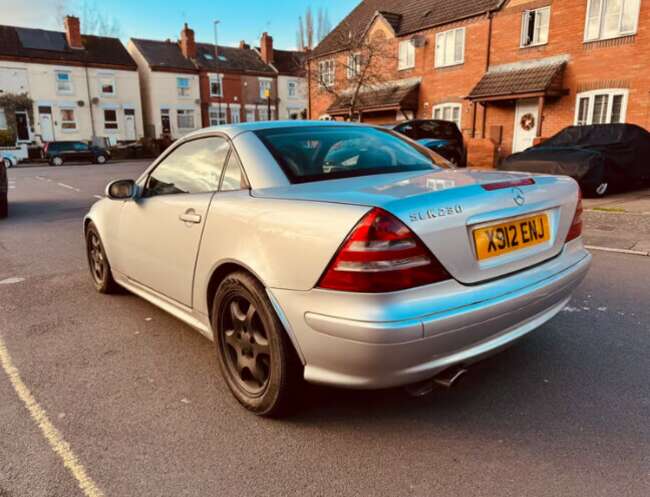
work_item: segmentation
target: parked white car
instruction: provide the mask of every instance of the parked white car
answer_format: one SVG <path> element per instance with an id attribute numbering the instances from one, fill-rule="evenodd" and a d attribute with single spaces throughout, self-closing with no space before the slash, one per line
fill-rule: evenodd
<path id="1" fill-rule="evenodd" d="M 15 155 L 11 154 L 8 152 L 0 151 L 0 158 L 7 169 L 18 165 L 18 160 Z"/>

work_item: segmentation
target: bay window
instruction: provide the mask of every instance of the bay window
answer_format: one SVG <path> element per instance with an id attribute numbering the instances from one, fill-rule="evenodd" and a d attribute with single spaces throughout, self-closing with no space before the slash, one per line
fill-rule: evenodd
<path id="1" fill-rule="evenodd" d="M 178 109 L 177 112 L 177 125 L 179 129 L 195 129 L 194 120 L 194 110 L 188 109 Z"/>
<path id="2" fill-rule="evenodd" d="M 220 107 L 210 107 L 209 114 L 210 126 L 217 126 L 227 124 L 227 109 L 224 107 L 218 108 Z"/>

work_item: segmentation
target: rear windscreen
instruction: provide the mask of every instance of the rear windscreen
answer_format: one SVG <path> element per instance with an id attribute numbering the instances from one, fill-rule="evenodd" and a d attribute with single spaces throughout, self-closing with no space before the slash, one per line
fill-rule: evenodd
<path id="1" fill-rule="evenodd" d="M 390 132 L 370 127 L 334 126 L 309 126 L 260 130 L 255 133 L 268 148 L 291 181 L 295 183 L 359 176 L 433 169 L 437 167 L 433 157 L 426 149 L 417 147 Z"/>

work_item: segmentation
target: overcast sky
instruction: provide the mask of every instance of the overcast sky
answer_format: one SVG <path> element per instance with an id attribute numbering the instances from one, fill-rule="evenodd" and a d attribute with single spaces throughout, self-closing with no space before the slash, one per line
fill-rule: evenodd
<path id="1" fill-rule="evenodd" d="M 219 31 L 219 44 L 236 45 L 242 38 L 253 44 L 265 30 L 273 36 L 277 48 L 294 48 L 296 44 L 296 35 L 298 16 L 303 15 L 307 7 L 311 5 L 315 17 L 319 8 L 326 8 L 332 25 L 336 25 L 360 0 L 179 0 L 171 1 L 149 0 L 57 0 L 0 0 L 0 24 L 62 30 L 61 15 L 71 12 L 81 16 L 85 7 L 101 13 L 106 18 L 114 18 L 119 26 L 121 36 L 124 41 L 131 37 L 158 39 L 177 39 L 184 21 L 196 31 L 198 41 L 213 42 L 214 38 L 212 24 L 213 19 L 221 20 Z"/>

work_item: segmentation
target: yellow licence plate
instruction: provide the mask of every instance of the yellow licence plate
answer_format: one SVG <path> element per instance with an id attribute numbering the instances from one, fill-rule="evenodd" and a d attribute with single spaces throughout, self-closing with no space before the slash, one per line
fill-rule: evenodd
<path id="1" fill-rule="evenodd" d="M 546 213 L 480 228 L 474 230 L 473 234 L 478 260 L 483 260 L 503 255 L 512 252 L 544 243 L 550 240 L 550 231 L 548 217 Z"/>

